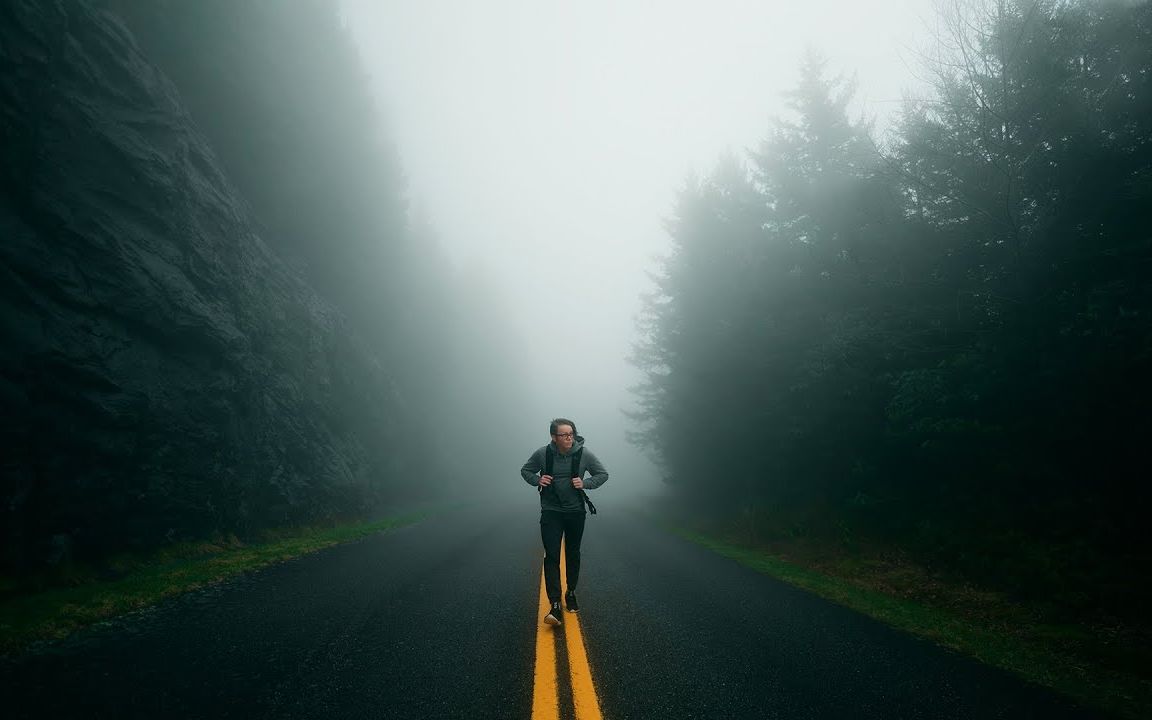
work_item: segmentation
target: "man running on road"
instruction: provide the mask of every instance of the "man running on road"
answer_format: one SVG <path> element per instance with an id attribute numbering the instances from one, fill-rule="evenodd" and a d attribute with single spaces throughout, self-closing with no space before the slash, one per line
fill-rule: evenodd
<path id="1" fill-rule="evenodd" d="M 559 625 L 563 622 L 561 609 L 560 558 L 561 541 L 564 540 L 566 567 L 566 592 L 563 599 L 569 612 L 578 612 L 578 605 L 575 593 L 580 571 L 580 547 L 586 517 L 584 489 L 596 489 L 608 481 L 608 472 L 596 456 L 583 447 L 583 438 L 576 434 L 575 423 L 565 418 L 557 418 L 550 423 L 551 443 L 535 451 L 521 469 L 523 480 L 539 489 L 541 509 L 540 529 L 545 552 L 543 564 L 545 583 L 550 609 L 543 620 L 548 625 Z M 592 475 L 584 479 L 586 472 Z"/>

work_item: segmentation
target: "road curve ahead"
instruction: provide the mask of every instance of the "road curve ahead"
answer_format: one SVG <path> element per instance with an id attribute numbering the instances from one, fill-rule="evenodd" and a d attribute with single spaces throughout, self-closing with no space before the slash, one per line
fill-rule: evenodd
<path id="1" fill-rule="evenodd" d="M 597 720 L 719 718 L 1027 719 L 1050 720 L 1104 717 L 1032 686 L 768 578 L 662 531 L 631 514 L 608 508 L 587 520 L 579 616 L 568 615 L 563 629 L 540 632 L 542 605 L 537 513 L 527 506 L 459 509 L 401 529 L 309 555 L 181 598 L 84 632 L 64 642 L 0 662 L 5 716 L 15 718 L 460 718 Z"/>

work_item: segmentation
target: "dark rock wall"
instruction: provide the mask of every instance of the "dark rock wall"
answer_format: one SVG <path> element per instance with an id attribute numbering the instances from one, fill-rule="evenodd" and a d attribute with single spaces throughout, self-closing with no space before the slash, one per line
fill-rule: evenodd
<path id="1" fill-rule="evenodd" d="M 15 0 L 0 4 L 0 375 L 4 563 L 10 568 L 181 538 L 364 512 L 395 492 L 390 484 L 406 470 L 401 400 L 388 374 L 347 329 L 343 319 L 264 245 L 245 202 L 222 171 L 208 143 L 190 119 L 173 84 L 143 57 L 128 30 L 112 15 L 76 1 Z"/>

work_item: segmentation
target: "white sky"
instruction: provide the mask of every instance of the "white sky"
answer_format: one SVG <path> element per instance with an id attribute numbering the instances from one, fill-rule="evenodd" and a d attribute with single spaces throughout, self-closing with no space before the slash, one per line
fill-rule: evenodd
<path id="1" fill-rule="evenodd" d="M 932 6 L 931 0 L 731 0 L 642 2 L 638 0 L 406 0 L 344 0 L 347 22 L 357 39 L 407 175 L 412 204 L 430 219 L 450 256 L 504 289 L 503 303 L 523 337 L 525 355 L 541 357 L 527 383 L 542 398 L 562 384 L 563 409 L 542 400 L 540 413 L 571 413 L 585 432 L 618 433 L 624 426 L 619 410 L 632 404 L 625 388 L 639 378 L 627 364 L 640 294 L 650 286 L 645 274 L 668 243 L 662 226 L 689 171 L 707 172 L 722 152 L 756 147 L 783 108 L 783 93 L 796 83 L 799 64 L 808 46 L 825 54 L 831 72 L 857 73 L 862 111 L 880 117 L 898 108 L 902 90 L 911 87 Z M 566 353 L 574 327 L 583 341 L 582 353 Z"/>

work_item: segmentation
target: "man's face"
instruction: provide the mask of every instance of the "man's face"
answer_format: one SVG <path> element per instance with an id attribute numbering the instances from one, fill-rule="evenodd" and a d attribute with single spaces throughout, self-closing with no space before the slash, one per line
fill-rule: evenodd
<path id="1" fill-rule="evenodd" d="M 559 450 L 563 453 L 570 451 L 574 443 L 574 429 L 569 425 L 557 425 L 556 433 L 552 435 L 553 440 Z"/>

